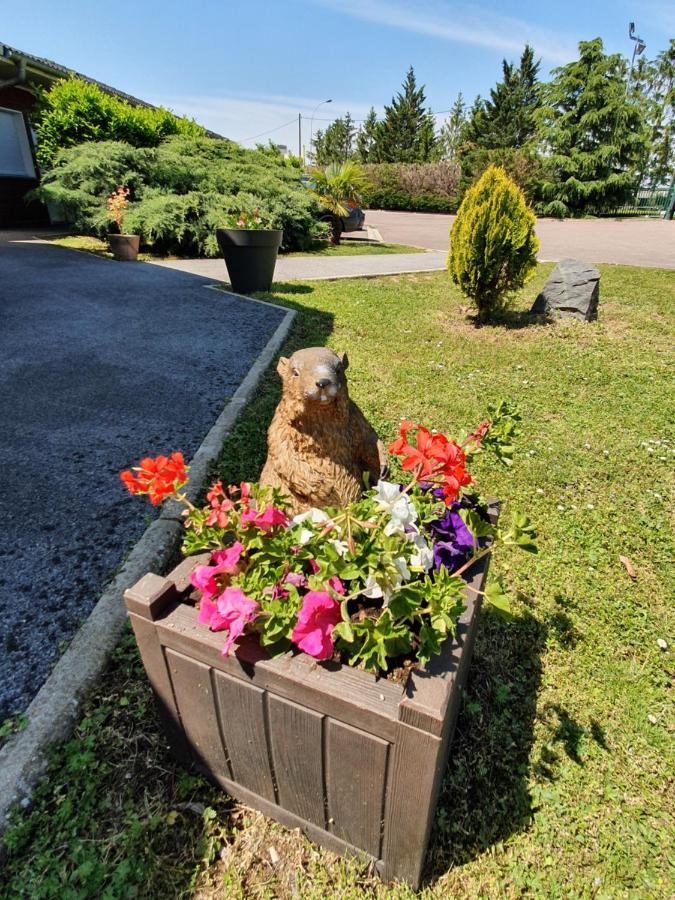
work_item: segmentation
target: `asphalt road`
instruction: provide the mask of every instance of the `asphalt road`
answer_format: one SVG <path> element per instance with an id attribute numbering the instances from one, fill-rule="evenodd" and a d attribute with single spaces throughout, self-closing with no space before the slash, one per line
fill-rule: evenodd
<path id="1" fill-rule="evenodd" d="M 603 263 L 675 269 L 675 221 L 633 218 L 615 219 L 572 219 L 562 220 L 538 218 L 536 230 L 540 243 L 539 259 L 543 261 L 556 261 L 571 257 L 589 263 Z M 368 210 L 365 215 L 367 224 L 378 229 L 384 241 L 415 246 L 447 252 L 449 245 L 449 231 L 455 215 Z"/>
<path id="2" fill-rule="evenodd" d="M 212 280 L 140 263 L 119 263 L 37 242 L 14 242 L 0 232 L 0 442 L 2 539 L 0 543 L 0 720 L 25 708 L 57 660 L 64 641 L 72 637 L 126 553 L 143 532 L 153 509 L 145 499 L 126 495 L 117 473 L 146 455 L 181 449 L 189 460 L 281 320 L 283 311 L 204 287 Z"/>

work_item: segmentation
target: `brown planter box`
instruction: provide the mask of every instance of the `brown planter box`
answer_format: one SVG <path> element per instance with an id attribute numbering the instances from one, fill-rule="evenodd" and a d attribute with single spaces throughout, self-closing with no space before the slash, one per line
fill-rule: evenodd
<path id="1" fill-rule="evenodd" d="M 124 595 L 145 668 L 155 692 L 171 747 L 185 763 L 193 760 L 201 771 L 234 797 L 291 828 L 299 827 L 310 839 L 338 853 L 351 853 L 371 861 L 384 880 L 400 879 L 418 887 L 474 641 L 478 612 L 489 556 L 476 563 L 466 596 L 467 608 L 460 618 L 456 634 L 424 670 L 414 671 L 405 687 L 349 666 L 319 663 L 303 653 L 270 660 L 253 637 L 242 641 L 236 655 L 221 656 L 223 636 L 197 623 L 197 610 L 186 599 L 193 590 L 188 579 L 193 568 L 208 559 L 208 554 L 186 559 L 165 578 L 149 573 Z"/>

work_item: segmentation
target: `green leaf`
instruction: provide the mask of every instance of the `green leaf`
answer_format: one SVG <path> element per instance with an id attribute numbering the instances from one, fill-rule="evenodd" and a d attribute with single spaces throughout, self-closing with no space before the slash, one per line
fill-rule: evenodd
<path id="1" fill-rule="evenodd" d="M 513 621 L 515 617 L 512 615 L 510 600 L 504 588 L 503 583 L 501 578 L 497 578 L 489 583 L 484 592 L 484 599 L 495 611 L 499 616 L 507 621 Z"/>

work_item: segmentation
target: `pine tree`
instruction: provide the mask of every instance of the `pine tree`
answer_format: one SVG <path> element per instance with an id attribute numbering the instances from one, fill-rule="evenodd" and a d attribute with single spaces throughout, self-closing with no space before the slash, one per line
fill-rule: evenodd
<path id="1" fill-rule="evenodd" d="M 467 120 L 466 107 L 461 91 L 453 104 L 449 117 L 444 123 L 439 134 L 437 144 L 437 155 L 439 159 L 454 161 L 459 158 L 459 150 L 463 140 L 463 134 Z"/>
<path id="2" fill-rule="evenodd" d="M 607 212 L 629 201 L 634 194 L 639 178 L 639 169 L 645 155 L 646 135 L 642 109 L 626 85 L 627 63 L 620 54 L 605 55 L 601 38 L 579 43 L 580 59 L 554 70 L 554 78 L 544 89 L 544 105 L 541 110 L 542 138 L 547 156 L 546 171 L 541 184 L 541 194 L 547 202 L 543 212 L 553 215 Z"/>
<path id="3" fill-rule="evenodd" d="M 374 150 L 378 126 L 377 114 L 372 106 L 356 136 L 356 157 L 359 163 L 375 162 L 380 161 L 374 158 Z"/>
<path id="4" fill-rule="evenodd" d="M 537 77 L 541 61 L 535 61 L 533 48 L 526 43 L 518 67 L 503 58 L 503 80 L 490 90 L 490 100 L 477 100 L 471 112 L 466 133 L 467 140 L 476 147 L 487 149 L 518 148 L 525 146 L 536 134 L 535 112 L 539 105 L 539 87 Z"/>
<path id="5" fill-rule="evenodd" d="M 391 105 L 385 107 L 384 119 L 379 123 L 373 150 L 378 161 L 387 162 L 423 162 L 432 159 L 436 141 L 433 114 L 424 107 L 425 101 L 424 86 L 418 88 L 412 65 L 407 73 L 402 89 L 392 100 Z"/>
<path id="6" fill-rule="evenodd" d="M 356 131 L 354 123 L 349 112 L 342 118 L 337 118 L 323 131 L 317 131 L 313 140 L 313 157 L 315 165 L 324 166 L 334 163 L 340 164 L 352 157 L 354 149 L 354 138 Z"/>

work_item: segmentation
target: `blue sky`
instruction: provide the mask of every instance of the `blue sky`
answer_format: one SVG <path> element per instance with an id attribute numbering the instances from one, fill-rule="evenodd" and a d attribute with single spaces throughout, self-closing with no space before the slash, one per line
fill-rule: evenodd
<path id="1" fill-rule="evenodd" d="M 379 111 L 400 85 L 409 65 L 413 65 L 433 110 L 447 110 L 460 90 L 469 103 L 477 93 L 486 94 L 501 74 L 501 57 L 516 59 L 528 39 L 542 58 L 542 73 L 573 58 L 578 40 L 601 36 L 608 50 L 631 53 L 626 24 L 633 19 L 647 46 L 647 56 L 654 56 L 675 34 L 675 4 L 666 0 L 580 0 L 529 2 L 483 0 L 480 4 L 447 0 L 206 0 L 190 3 L 171 0 L 117 0 L 113 3 L 79 0 L 32 0 L 28 3 L 4 4 L 0 25 L 0 42 L 46 57 L 153 103 L 167 105 L 226 136 L 248 143 L 271 138 L 298 150 L 297 114 L 303 114 L 303 142 L 308 143 L 311 112 L 320 101 L 331 98 L 333 102 L 318 111 L 313 128 L 325 127 L 323 120 L 350 110 L 355 119 L 363 118 L 372 104 Z"/>

